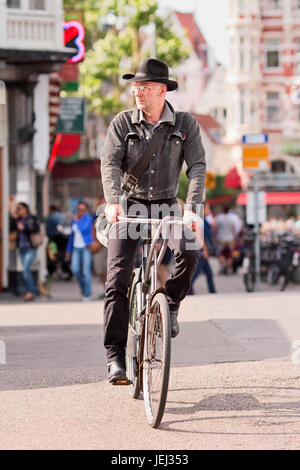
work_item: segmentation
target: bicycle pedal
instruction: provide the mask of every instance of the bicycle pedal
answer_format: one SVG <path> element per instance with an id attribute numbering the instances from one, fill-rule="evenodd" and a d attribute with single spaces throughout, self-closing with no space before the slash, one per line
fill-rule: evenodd
<path id="1" fill-rule="evenodd" d="M 112 381 L 112 385 L 118 385 L 122 386 L 126 385 L 125 386 L 133 384 L 131 383 L 133 382 L 128 379 L 116 379 Z"/>

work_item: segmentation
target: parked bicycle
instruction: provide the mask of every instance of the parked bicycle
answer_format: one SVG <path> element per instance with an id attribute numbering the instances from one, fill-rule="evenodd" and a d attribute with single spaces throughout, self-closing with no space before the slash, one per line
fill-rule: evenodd
<path id="1" fill-rule="evenodd" d="M 281 234 L 281 236 L 276 237 L 272 235 L 261 240 L 260 278 L 261 282 L 265 282 L 272 286 L 274 286 L 280 283 L 280 290 L 284 291 L 293 279 L 300 262 L 300 247 L 299 240 L 288 234 Z M 243 262 L 243 278 L 245 286 L 247 292 L 253 292 L 255 289 L 255 255 L 254 248 L 255 234 L 253 230 L 249 230 L 245 235 L 244 241 L 245 243 L 245 256 Z"/>
<path id="2" fill-rule="evenodd" d="M 300 248 L 299 241 L 293 237 L 289 235 L 283 235 L 279 240 L 278 244 L 275 249 L 274 260 L 269 269 L 268 274 L 268 283 L 271 285 L 276 285 L 281 281 L 280 291 L 284 291 L 288 285 L 293 279 L 295 271 L 298 269 L 299 264 Z"/>

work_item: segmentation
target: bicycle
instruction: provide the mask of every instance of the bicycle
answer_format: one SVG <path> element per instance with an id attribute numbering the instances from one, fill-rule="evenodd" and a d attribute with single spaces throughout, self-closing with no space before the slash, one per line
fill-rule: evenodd
<path id="1" fill-rule="evenodd" d="M 128 338 L 126 350 L 126 362 L 127 376 L 130 384 L 130 394 L 134 399 L 138 399 L 142 391 L 148 422 L 153 428 L 157 428 L 160 424 L 163 416 L 167 399 L 171 356 L 171 332 L 169 307 L 165 290 L 157 287 L 157 272 L 167 247 L 168 241 L 166 236 L 158 254 L 158 248 L 160 237 L 166 225 L 184 225 L 183 220 L 173 219 L 169 216 L 162 219 L 151 219 L 123 217 L 119 217 L 119 221 L 144 225 L 141 238 L 143 247 L 141 267 L 134 269 L 128 293 L 129 305 L 129 315 Z"/>

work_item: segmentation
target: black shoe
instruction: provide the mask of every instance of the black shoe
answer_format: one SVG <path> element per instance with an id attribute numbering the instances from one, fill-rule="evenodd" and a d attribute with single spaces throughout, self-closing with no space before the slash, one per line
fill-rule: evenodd
<path id="1" fill-rule="evenodd" d="M 128 379 L 126 373 L 125 367 L 122 365 L 120 361 L 114 361 L 108 364 L 109 379 L 109 383 L 113 384 L 114 385 L 130 385 L 131 383 Z"/>
<path id="2" fill-rule="evenodd" d="M 170 310 L 171 331 L 171 338 L 174 338 L 178 336 L 179 332 L 179 325 L 177 320 L 179 309 L 175 310 Z"/>

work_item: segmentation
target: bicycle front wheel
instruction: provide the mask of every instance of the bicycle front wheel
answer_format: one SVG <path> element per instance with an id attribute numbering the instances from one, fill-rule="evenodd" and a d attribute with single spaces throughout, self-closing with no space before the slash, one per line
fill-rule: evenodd
<path id="1" fill-rule="evenodd" d="M 128 379 L 133 383 L 129 388 L 131 397 L 137 400 L 140 395 L 139 372 L 138 358 L 140 338 L 140 331 L 139 312 L 141 311 L 142 299 L 142 290 L 140 278 L 140 270 L 136 268 L 129 291 L 129 314 L 128 337 L 126 352 L 126 366 Z"/>
<path id="2" fill-rule="evenodd" d="M 149 315 L 146 316 L 144 348 L 143 377 L 143 392 L 147 418 L 149 423 L 153 428 L 157 428 L 161 422 L 164 412 L 167 398 L 169 378 L 171 354 L 171 333 L 169 308 L 166 296 L 162 293 L 157 293 L 153 299 Z"/>

